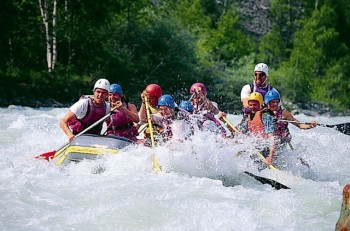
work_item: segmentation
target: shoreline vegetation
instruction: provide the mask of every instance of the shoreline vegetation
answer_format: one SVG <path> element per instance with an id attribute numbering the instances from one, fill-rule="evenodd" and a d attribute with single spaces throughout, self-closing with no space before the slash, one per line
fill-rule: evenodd
<path id="1" fill-rule="evenodd" d="M 240 95 L 241 87 L 252 80 L 254 66 L 258 63 L 266 63 L 269 67 L 268 82 L 280 92 L 283 102 L 291 102 L 285 106 L 291 111 L 335 115 L 349 115 L 350 104 L 350 8 L 346 0 L 311 1 L 305 0 L 288 1 L 246 0 L 237 0 L 215 1 L 211 0 L 155 1 L 142 0 L 136 1 L 115 0 L 95 1 L 91 0 L 62 2 L 56 0 L 35 2 L 27 0 L 2 0 L 0 19 L 2 31 L 0 35 L 0 106 L 19 105 L 34 107 L 68 107 L 84 94 L 91 94 L 91 87 L 97 79 L 106 78 L 111 82 L 121 85 L 130 102 L 140 105 L 139 93 L 149 84 L 155 83 L 161 86 L 164 93 L 170 94 L 178 101 L 189 97 L 188 87 L 197 82 L 203 82 L 208 90 L 208 98 L 218 103 L 221 110 L 238 114 L 241 109 Z"/>

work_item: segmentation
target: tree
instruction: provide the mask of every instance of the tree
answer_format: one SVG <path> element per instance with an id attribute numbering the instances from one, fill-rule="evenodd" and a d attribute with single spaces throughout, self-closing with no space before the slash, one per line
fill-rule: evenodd
<path id="1" fill-rule="evenodd" d="M 55 67 L 56 60 L 57 56 L 57 45 L 56 40 L 57 42 L 56 33 L 56 28 L 57 0 L 53 0 L 51 5 L 51 1 L 47 0 L 39 0 L 39 6 L 42 19 L 45 32 L 46 46 L 46 54 L 47 66 L 48 72 L 51 72 Z"/>
<path id="2" fill-rule="evenodd" d="M 315 92 L 316 88 L 326 91 L 330 90 L 328 85 L 322 85 L 322 79 L 326 76 L 326 72 L 336 63 L 339 58 L 347 54 L 348 50 L 344 43 L 339 42 L 339 33 L 334 29 L 337 21 L 337 16 L 332 8 L 324 4 L 319 10 L 315 10 L 310 18 L 303 20 L 302 25 L 304 27 L 295 33 L 294 47 L 292 51 L 290 59 L 284 63 L 281 70 L 285 75 L 284 79 L 285 85 L 284 89 L 293 102 L 307 103 L 311 100 L 323 100 L 319 98 L 320 94 Z"/>

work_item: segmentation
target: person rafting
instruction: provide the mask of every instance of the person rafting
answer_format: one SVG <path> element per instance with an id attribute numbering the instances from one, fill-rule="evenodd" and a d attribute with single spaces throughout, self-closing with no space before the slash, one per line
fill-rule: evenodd
<path id="1" fill-rule="evenodd" d="M 221 125 L 218 119 L 214 118 L 216 114 L 217 116 L 220 112 L 216 103 L 211 101 L 207 97 L 207 91 L 205 85 L 202 83 L 198 82 L 193 84 L 190 88 L 191 100 L 192 98 L 193 113 L 196 117 L 200 116 L 197 121 L 197 124 L 200 130 L 206 130 L 218 132 L 222 134 L 222 136 L 226 137 L 226 131 Z"/>
<path id="2" fill-rule="evenodd" d="M 106 101 L 110 88 L 110 82 L 106 79 L 100 79 L 96 81 L 93 90 L 93 98 L 83 98 L 78 101 L 70 107 L 68 113 L 61 119 L 59 123 L 61 128 L 68 137 L 68 140 L 71 141 L 75 138 L 75 135 L 81 132 L 88 127 L 93 124 L 106 115 L 110 112 L 110 104 Z M 101 133 L 103 122 L 85 132 L 88 134 L 93 134 L 100 135 Z"/>
<path id="3" fill-rule="evenodd" d="M 184 100 L 183 102 L 182 100 L 178 107 L 179 108 L 188 112 L 192 114 L 193 112 L 193 106 L 190 101 Z"/>
<path id="4" fill-rule="evenodd" d="M 257 141 L 260 145 L 262 142 L 263 146 L 256 147 L 261 150 L 265 158 L 263 161 L 268 166 L 272 164 L 275 154 L 278 140 L 276 134 L 276 126 L 277 124 L 274 115 L 272 111 L 263 107 L 264 103 L 263 98 L 261 94 L 257 92 L 254 92 L 249 95 L 248 100 L 248 108 L 250 113 L 245 116 L 244 115 L 242 120 L 238 126 L 238 129 L 244 134 L 257 138 Z"/>
<path id="5" fill-rule="evenodd" d="M 267 83 L 267 79 L 269 75 L 269 70 L 268 66 L 264 63 L 258 63 L 254 68 L 254 80 L 249 84 L 247 84 L 242 87 L 240 95 L 242 104 L 243 106 L 242 110 L 244 115 L 250 114 L 249 113 L 248 98 L 251 93 L 253 92 L 257 92 L 261 94 L 263 98 L 267 92 L 273 89 L 277 90 L 269 84 Z"/>
<path id="6" fill-rule="evenodd" d="M 187 120 L 185 121 L 190 121 L 192 117 L 193 113 L 193 107 L 190 101 L 188 101 L 184 100 L 186 101 L 181 101 L 181 103 L 177 106 L 175 106 L 176 118 L 181 120 L 182 119 Z"/>
<path id="7" fill-rule="evenodd" d="M 146 123 L 147 123 L 147 115 L 146 110 L 145 99 L 147 98 L 149 106 L 151 111 L 149 112 L 152 114 L 156 114 L 158 111 L 157 107 L 158 103 L 158 99 L 162 96 L 162 90 L 160 86 L 156 84 L 150 84 L 145 88 L 141 94 L 141 98 L 142 102 L 139 113 L 140 122 L 141 124 Z"/>
<path id="8" fill-rule="evenodd" d="M 156 114 L 158 111 L 158 107 L 157 109 L 158 104 L 158 100 L 162 95 L 162 90 L 160 86 L 156 84 L 149 84 L 143 91 L 140 96 L 141 96 L 142 103 L 140 107 L 139 113 L 139 118 L 140 120 L 137 126 L 138 131 L 139 135 L 144 136 L 141 138 L 146 138 L 146 136 L 145 132 L 148 127 L 148 123 L 146 104 L 146 98 L 150 114 Z"/>
<path id="9" fill-rule="evenodd" d="M 173 145 L 178 144 L 189 138 L 193 134 L 193 130 L 190 122 L 191 114 L 189 111 L 191 111 L 191 109 L 187 103 L 186 109 L 183 109 L 177 106 L 172 96 L 166 94 L 161 96 L 158 101 L 158 113 L 151 115 L 151 119 L 155 128 L 154 130 L 156 134 L 156 140 L 158 144 L 162 144 L 170 140 L 171 140 Z M 184 104 L 180 105 L 184 108 Z"/>
<path id="10" fill-rule="evenodd" d="M 317 125 L 317 121 L 311 121 L 311 123 L 305 124 L 307 123 L 302 123 L 293 116 L 290 112 L 283 108 L 282 108 L 280 104 L 281 100 L 280 94 L 275 89 L 271 89 L 273 90 L 268 91 L 265 96 L 264 99 L 265 104 L 274 114 L 277 121 L 277 134 L 280 139 L 280 144 L 285 146 L 286 143 L 290 143 L 291 139 L 292 138 L 288 127 L 288 123 L 291 123 L 297 127 L 301 129 L 309 129 L 313 128 Z"/>
<path id="11" fill-rule="evenodd" d="M 153 123 L 153 125 L 158 126 L 159 129 L 155 129 L 157 139 L 157 142 L 164 142 L 172 138 L 173 134 L 171 128 L 171 126 L 176 116 L 175 111 L 175 103 L 173 97 L 167 94 L 165 94 L 160 97 L 158 101 L 158 112 L 155 114 L 151 114 L 151 119 Z"/>
<path id="12" fill-rule="evenodd" d="M 139 117 L 137 111 L 136 105 L 127 102 L 126 97 L 123 93 L 121 86 L 117 84 L 113 84 L 110 86 L 109 97 L 109 101 L 112 108 L 116 108 L 109 118 L 106 119 L 107 128 L 106 135 L 114 135 L 124 137 L 136 142 L 138 134 L 137 128 L 133 124 L 139 122 Z"/>

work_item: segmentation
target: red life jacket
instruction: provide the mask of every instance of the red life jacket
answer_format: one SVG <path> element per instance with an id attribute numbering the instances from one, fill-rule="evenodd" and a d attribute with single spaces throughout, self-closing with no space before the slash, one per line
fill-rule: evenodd
<path id="1" fill-rule="evenodd" d="M 265 129 L 262 120 L 262 110 L 256 112 L 253 118 L 251 118 L 252 116 L 250 113 L 248 116 L 248 120 L 247 125 L 248 123 L 248 129 L 249 133 L 255 135 L 255 136 L 259 136 L 265 138 L 267 138 L 268 137 L 265 131 Z"/>
<path id="2" fill-rule="evenodd" d="M 89 97 L 88 102 L 88 106 L 87 111 L 85 115 L 82 119 L 79 119 L 75 118 L 69 121 L 68 120 L 68 125 L 72 130 L 73 134 L 77 134 L 81 132 L 88 127 L 106 115 L 106 107 L 107 109 L 106 103 L 103 103 L 103 105 L 99 107 L 95 106 L 92 101 Z M 88 134 L 93 134 L 100 135 L 102 128 L 103 123 L 100 123 L 86 132 Z"/>

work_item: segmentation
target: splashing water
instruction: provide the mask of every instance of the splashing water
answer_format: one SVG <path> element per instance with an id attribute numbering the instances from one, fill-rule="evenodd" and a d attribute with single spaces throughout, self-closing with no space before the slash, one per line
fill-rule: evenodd
<path id="1" fill-rule="evenodd" d="M 45 161 L 34 159 L 36 155 L 56 149 L 68 140 L 59 127 L 58 122 L 66 113 L 68 109 L 44 108 L 37 109 L 13 106 L 8 108 L 0 108 L 1 121 L 0 152 L 0 189 L 1 201 L 0 226 L 4 230 L 204 230 L 334 230 L 340 212 L 342 187 L 350 181 L 349 166 L 350 137 L 332 129 L 320 127 L 309 130 L 302 130 L 290 125 L 295 150 L 288 149 L 283 160 L 289 170 L 277 177 L 278 181 L 288 183 L 292 189 L 288 190 L 276 190 L 268 185 L 263 185 L 242 172 L 252 169 L 250 159 L 239 154 L 250 146 L 249 141 L 238 144 L 230 140 L 219 139 L 214 135 L 204 132 L 182 142 L 170 142 L 167 146 L 157 147 L 153 150 L 145 147 L 128 147 L 116 156 L 107 156 L 101 159 L 60 166 Z M 330 124 L 348 122 L 350 117 L 323 117 L 313 118 L 298 114 L 297 118 L 302 121 L 316 120 L 320 123 Z M 156 154 L 163 168 L 163 172 L 157 175 L 151 172 L 151 154 Z M 303 158 L 311 166 L 308 171 L 294 163 L 297 157 Z M 235 125 L 239 122 L 241 116 L 229 115 L 228 119 Z M 266 176 L 271 178 L 277 174 L 268 169 Z"/>

